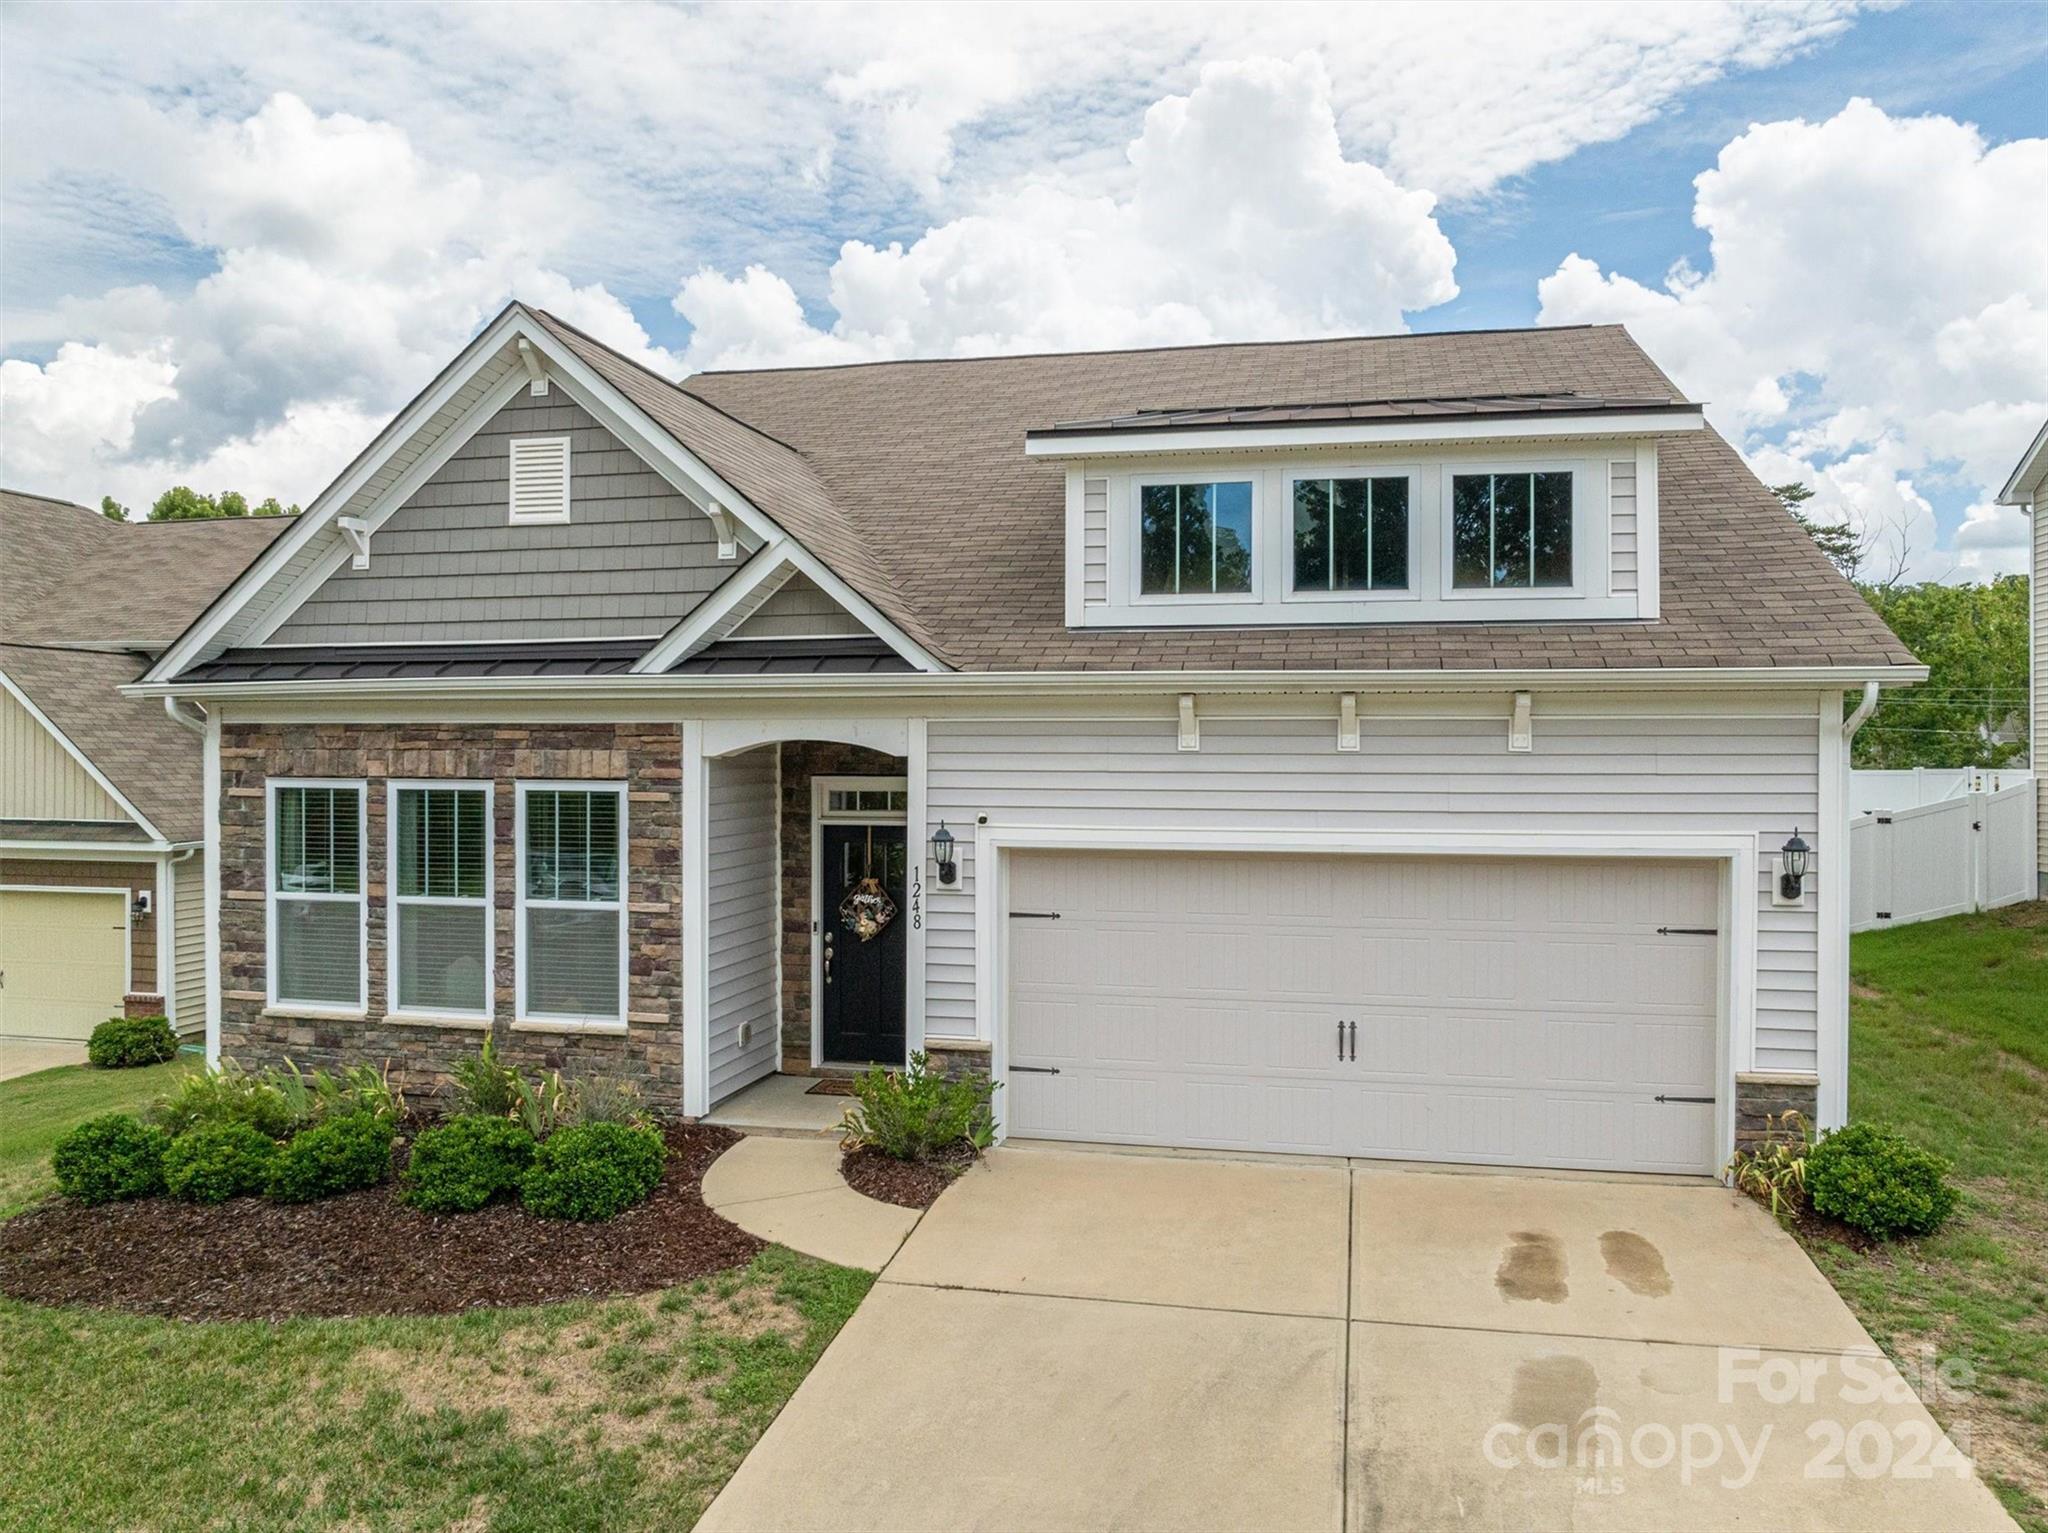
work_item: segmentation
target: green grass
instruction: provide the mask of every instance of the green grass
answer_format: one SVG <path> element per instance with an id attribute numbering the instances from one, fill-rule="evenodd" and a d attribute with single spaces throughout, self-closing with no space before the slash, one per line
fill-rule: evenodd
<path id="1" fill-rule="evenodd" d="M 0 1522 L 9 1530 L 103 1528 L 196 1529 L 681 1529 L 693 1524 L 865 1295 L 874 1277 L 772 1247 L 745 1267 L 655 1295 L 451 1316 L 199 1324 L 0 1300 Z M 102 1073 L 75 1066 L 0 1083 L 0 1205 L 10 1213 L 48 1193 L 47 1150 L 69 1125 L 101 1112 L 141 1106 L 190 1065 Z"/>
<path id="2" fill-rule="evenodd" d="M 1860 1254 L 1828 1241 L 1813 1245 L 1815 1259 L 1879 1343 L 1908 1371 L 1928 1357 L 1962 1360 L 1975 1375 L 1968 1400 L 1930 1404 L 1952 1431 L 1965 1423 L 1982 1472 L 2028 1533 L 2048 1533 L 2048 904 L 2028 904 L 1996 912 L 1859 935 L 1852 940 L 1851 1115 L 1888 1124 L 1952 1160 L 1966 1200 L 1960 1214 L 1938 1235 Z"/>
<path id="3" fill-rule="evenodd" d="M 138 1110 L 199 1064 L 195 1056 L 185 1055 L 165 1065 L 119 1070 L 97 1070 L 82 1066 L 59 1067 L 0 1083 L 0 1219 L 8 1216 L 55 1190 L 48 1168 L 49 1153 L 62 1134 L 80 1121 L 105 1112 Z"/>

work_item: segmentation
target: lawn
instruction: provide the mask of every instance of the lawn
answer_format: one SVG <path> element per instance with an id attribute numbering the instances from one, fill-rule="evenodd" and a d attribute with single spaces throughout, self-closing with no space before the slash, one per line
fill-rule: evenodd
<path id="1" fill-rule="evenodd" d="M 745 1267 L 647 1296 L 440 1317 L 198 1323 L 0 1302 L 0 1504 L 9 1530 L 82 1528 L 679 1529 L 693 1524 L 866 1293 L 873 1277 L 771 1246 Z M 57 1070 L 0 1084 L 0 1185 L 10 1212 L 44 1193 L 47 1149 L 68 1122 L 148 1100 L 180 1066 L 138 1071 Z"/>
<path id="2" fill-rule="evenodd" d="M 1978 1460 L 1981 1470 L 2028 1533 L 2048 1533 L 2048 902 L 1856 936 L 1852 942 L 1851 1115 L 1889 1124 L 1952 1159 L 1967 1201 L 1958 1217 L 1937 1235 L 1860 1254 L 1826 1241 L 1813 1246 L 1815 1259 L 1876 1339 L 1909 1371 L 1928 1357 L 1961 1360 L 1975 1374 L 1969 1400 L 1931 1406 Z"/>

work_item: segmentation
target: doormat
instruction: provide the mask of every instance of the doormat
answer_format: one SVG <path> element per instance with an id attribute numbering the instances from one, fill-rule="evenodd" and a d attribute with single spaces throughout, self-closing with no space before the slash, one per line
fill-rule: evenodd
<path id="1" fill-rule="evenodd" d="M 819 1080 L 805 1091 L 806 1095 L 845 1097 L 854 1095 L 854 1081 L 837 1078 L 825 1078 Z"/>

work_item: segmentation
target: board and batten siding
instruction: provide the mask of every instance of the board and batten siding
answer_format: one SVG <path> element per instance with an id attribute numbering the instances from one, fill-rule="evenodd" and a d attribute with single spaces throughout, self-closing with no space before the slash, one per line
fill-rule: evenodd
<path id="1" fill-rule="evenodd" d="M 369 568 L 341 567 L 304 601 L 267 642 L 278 644 L 422 643 L 655 636 L 683 618 L 739 567 L 758 544 L 742 532 L 737 557 L 721 561 L 712 522 L 563 391 L 536 397 L 522 391 L 496 412 L 371 538 Z M 532 435 L 567 435 L 571 442 L 571 509 L 568 523 L 512 526 L 509 517 L 511 440 Z"/>
<path id="2" fill-rule="evenodd" d="M 1616 593 L 1637 592 L 1639 584 L 1637 494 L 1637 466 L 1634 458 L 1613 460 L 1609 466 L 1610 566 L 1611 589 Z"/>
<path id="3" fill-rule="evenodd" d="M 730 631 L 728 637 L 738 639 L 806 637 L 860 637 L 871 631 L 808 577 L 799 572 L 791 576 L 779 589 Z"/>
<path id="4" fill-rule="evenodd" d="M 1087 478 L 1083 484 L 1083 601 L 1089 605 L 1105 605 L 1108 601 L 1109 532 L 1108 527 L 1108 480 L 1104 478 Z"/>
<path id="5" fill-rule="evenodd" d="M 708 973 L 709 1089 L 712 1103 L 778 1068 L 779 891 L 777 749 L 771 746 L 707 762 L 709 831 L 706 927 L 710 957 Z"/>
<path id="6" fill-rule="evenodd" d="M 1830 837 L 1820 828 L 1817 703 L 1547 698 L 1538 703 L 1532 752 L 1506 751 L 1507 713 L 1480 699 L 1367 705 L 1357 754 L 1335 750 L 1336 717 L 1289 716 L 1272 702 L 1204 699 L 1199 751 L 1179 751 L 1172 697 L 1132 701 L 1122 717 L 928 720 L 927 815 L 930 823 L 1065 827 L 1470 832 L 1745 834 L 1758 841 L 1755 1069 L 1812 1071 L 1817 1065 L 1817 927 L 1815 910 L 1770 908 L 1767 857 L 1798 826 L 1816 846 L 1814 887 L 1830 874 Z M 930 890 L 927 936 L 926 1033 L 935 1039 L 975 1033 L 973 837 L 961 836 L 961 884 Z"/>
<path id="7" fill-rule="evenodd" d="M 0 688 L 0 819 L 130 822 L 126 813 L 66 748 L 10 693 Z"/>
<path id="8" fill-rule="evenodd" d="M 205 1021 L 205 853 L 201 851 L 182 862 L 173 862 L 170 871 L 173 904 L 172 1005 L 178 1030 L 187 1034 L 202 1032 Z"/>

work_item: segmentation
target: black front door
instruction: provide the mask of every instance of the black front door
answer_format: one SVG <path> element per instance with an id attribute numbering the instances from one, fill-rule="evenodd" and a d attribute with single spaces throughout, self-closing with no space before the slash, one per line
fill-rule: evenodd
<path id="1" fill-rule="evenodd" d="M 904 1059 L 907 903 L 906 894 L 906 833 L 903 825 L 827 825 L 822 828 L 821 929 L 823 1008 L 822 1056 L 831 1063 L 880 1062 L 898 1066 Z M 839 909 L 850 892 L 870 874 L 881 882 L 896 909 L 886 926 L 864 943 L 847 924 Z"/>

